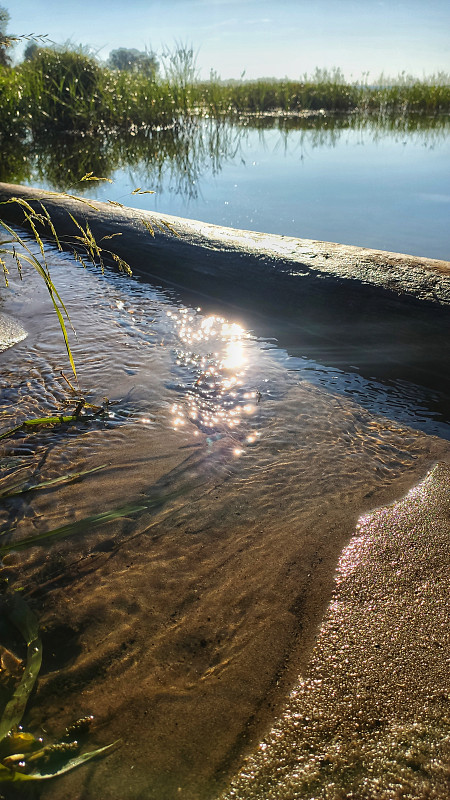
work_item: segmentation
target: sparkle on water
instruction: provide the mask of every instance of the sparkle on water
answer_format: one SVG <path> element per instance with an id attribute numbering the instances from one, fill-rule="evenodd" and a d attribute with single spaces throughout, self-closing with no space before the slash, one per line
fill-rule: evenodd
<path id="1" fill-rule="evenodd" d="M 247 376 L 249 356 L 245 345 L 252 340 L 251 334 L 238 324 L 217 315 L 202 316 L 199 309 L 180 308 L 166 312 L 173 323 L 180 345 L 175 349 L 176 363 L 182 379 L 178 387 L 184 390 L 183 402 L 174 403 L 171 408 L 174 429 L 183 426 L 188 421 L 197 426 L 202 432 L 218 434 L 237 429 L 244 418 L 253 415 L 257 408 L 258 392 L 247 388 Z M 250 444 L 254 443 L 260 434 L 256 431 L 246 435 L 245 441 Z M 242 453 L 242 448 L 235 448 L 233 452 L 238 456 Z"/>

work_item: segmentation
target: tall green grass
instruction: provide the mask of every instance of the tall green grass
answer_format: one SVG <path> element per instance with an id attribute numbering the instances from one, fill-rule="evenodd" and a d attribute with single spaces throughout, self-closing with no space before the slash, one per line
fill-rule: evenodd
<path id="1" fill-rule="evenodd" d="M 196 115 L 219 117 L 246 114 L 288 113 L 297 114 L 320 112 L 342 114 L 356 112 L 398 115 L 410 113 L 438 114 L 450 112 L 450 76 L 443 74 L 420 80 L 403 75 L 394 80 L 382 77 L 375 84 L 346 82 L 340 70 L 316 70 L 312 76 L 296 80 L 221 81 L 214 72 L 208 81 L 198 80 L 193 49 L 180 46 L 172 53 L 162 54 L 162 74 L 152 78 L 138 72 L 124 72 L 109 69 L 81 50 L 39 48 L 32 59 L 12 68 L 0 67 L 0 135 L 35 133 L 50 131 L 93 132 L 104 130 L 131 131 L 151 128 L 175 126 Z"/>
<path id="2" fill-rule="evenodd" d="M 212 75 L 211 80 L 195 87 L 200 94 L 199 104 L 213 113 L 260 113 L 280 112 L 297 114 L 320 111 L 334 113 L 382 113 L 396 115 L 415 112 L 427 114 L 450 112 L 450 76 L 443 73 L 420 80 L 403 75 L 393 79 L 382 76 L 375 84 L 346 82 L 340 70 L 316 70 L 312 76 L 305 75 L 301 80 L 267 80 L 222 82 Z"/>
<path id="3" fill-rule="evenodd" d="M 101 95 L 102 71 L 94 59 L 86 56 L 79 52 L 67 50 L 63 52 L 44 47 L 38 51 L 34 59 L 25 62 L 17 69 L 23 84 L 23 99 L 26 109 L 27 124 L 33 132 L 48 128 L 63 130 L 84 130 L 90 128 L 97 121 L 102 101 Z"/>
<path id="4" fill-rule="evenodd" d="M 24 98 L 24 86 L 19 72 L 11 69 L 5 68 L 0 66 L 0 134 L 9 136 L 15 134 L 24 135 L 28 127 L 29 120 L 27 119 Z"/>

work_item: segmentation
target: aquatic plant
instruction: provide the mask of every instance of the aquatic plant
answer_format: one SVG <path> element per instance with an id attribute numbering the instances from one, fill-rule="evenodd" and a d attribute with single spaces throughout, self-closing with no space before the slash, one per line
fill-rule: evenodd
<path id="1" fill-rule="evenodd" d="M 50 530 L 21 539 L 14 539 L 5 544 L 0 545 L 0 558 L 12 551 L 16 552 L 40 545 L 50 540 L 65 539 L 71 535 L 82 534 L 117 519 L 121 519 L 131 514 L 148 509 L 162 504 L 168 498 L 158 498 L 154 501 L 150 501 L 144 505 L 135 505 L 129 504 L 120 508 L 92 515 L 75 522 L 66 524 Z M 2 537 L 12 534 L 13 530 L 5 530 L 0 533 Z"/>
<path id="2" fill-rule="evenodd" d="M 312 76 L 304 75 L 298 79 L 271 79 L 224 81 L 212 70 L 209 81 L 199 81 L 195 54 L 192 47 L 178 43 L 173 50 L 168 49 L 160 56 L 162 68 L 159 73 L 138 69 L 131 71 L 112 69 L 81 48 L 37 46 L 32 57 L 14 67 L 0 67 L 0 135 L 62 131 L 91 133 L 108 130 L 136 132 L 142 130 L 183 125 L 186 120 L 196 115 L 220 116 L 247 113 L 260 114 L 278 112 L 294 114 L 307 112 L 344 113 L 364 112 L 397 115 L 407 113 L 448 113 L 450 109 L 450 80 L 448 75 L 441 73 L 420 80 L 403 74 L 394 79 L 383 76 L 369 84 L 367 78 L 358 82 L 347 82 L 340 69 L 330 70 L 316 69 Z"/>
<path id="3" fill-rule="evenodd" d="M 2 500 L 45 489 L 80 480 L 84 476 L 98 471 L 104 468 L 105 464 L 88 470 L 84 470 L 76 473 L 71 473 L 49 480 L 37 484 L 29 483 L 24 484 L 21 482 L 17 484 L 4 487 L 0 487 L 0 497 Z"/>
<path id="4" fill-rule="evenodd" d="M 4 707 L 0 722 L 0 782 L 19 782 L 48 779 L 67 772 L 96 757 L 108 753 L 118 742 L 87 752 L 81 753 L 81 740 L 88 730 L 93 717 L 88 715 L 67 728 L 62 741 L 55 744 L 44 745 L 43 740 L 23 730 L 20 726 L 29 698 L 37 679 L 42 664 L 42 644 L 35 616 L 23 598 L 16 592 L 1 599 L 8 619 L 19 631 L 25 641 L 27 649 L 25 665 L 7 648 L 2 648 L 1 665 L 1 675 L 4 684 L 13 684 L 14 688 Z"/>
<path id="5" fill-rule="evenodd" d="M 450 77 L 442 72 L 421 80 L 403 75 L 393 79 L 382 76 L 369 85 L 367 81 L 348 83 L 339 68 L 331 71 L 316 69 L 312 76 L 305 75 L 299 80 L 288 80 L 263 79 L 248 81 L 222 81 L 215 75 L 198 86 L 200 104 L 209 109 L 209 113 L 244 113 L 262 114 L 270 112 L 298 113 L 323 111 L 327 113 L 382 113 L 394 115 L 409 113 L 448 113 L 450 109 Z"/>
<path id="6" fill-rule="evenodd" d="M 100 87 L 102 73 L 97 61 L 79 50 L 60 50 L 52 48 L 40 48 L 32 60 L 24 62 L 18 70 L 24 86 L 24 112 L 28 120 L 28 126 L 33 131 L 49 128 L 67 130 L 87 130 L 98 122 L 98 112 L 101 104 Z"/>
<path id="7" fill-rule="evenodd" d="M 72 414 L 63 414 L 44 417 L 34 418 L 24 420 L 12 428 L 0 433 L 0 440 L 8 437 L 20 430 L 25 430 L 49 425 L 53 426 L 70 423 L 85 423 L 95 418 L 107 416 L 109 412 L 109 402 L 106 398 L 103 406 L 95 406 L 86 402 L 85 398 L 78 395 L 79 399 L 77 400 L 76 407 Z M 91 409 L 90 413 L 86 414 L 85 409 Z M 3 496 L 0 489 L 0 497 Z"/>

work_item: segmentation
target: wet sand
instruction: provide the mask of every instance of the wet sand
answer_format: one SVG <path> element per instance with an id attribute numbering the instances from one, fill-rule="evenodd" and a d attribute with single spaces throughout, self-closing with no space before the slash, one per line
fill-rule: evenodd
<path id="1" fill-rule="evenodd" d="M 299 677 L 276 723 L 244 765 L 223 798 L 229 800 L 272 800 L 322 798 L 329 800 L 352 797 L 371 800 L 446 798 L 450 795 L 449 748 L 449 598 L 450 466 L 440 463 L 402 501 L 362 517 L 355 535 L 339 560 L 335 592 L 320 629 L 310 662 Z"/>

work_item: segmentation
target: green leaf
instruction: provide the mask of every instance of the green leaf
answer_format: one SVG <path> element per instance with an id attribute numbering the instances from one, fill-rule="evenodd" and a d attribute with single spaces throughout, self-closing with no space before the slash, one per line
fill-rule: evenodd
<path id="1" fill-rule="evenodd" d="M 20 595 L 16 593 L 10 598 L 11 608 L 9 616 L 14 625 L 18 628 L 27 644 L 27 659 L 24 673 L 18 685 L 6 706 L 0 721 L 0 742 L 4 739 L 13 727 L 19 725 L 27 703 L 40 669 L 42 660 L 42 645 L 39 635 L 37 620 L 27 604 Z"/>
<path id="2" fill-rule="evenodd" d="M 34 780 L 46 780 L 63 774 L 83 764 L 92 759 L 108 752 L 121 741 L 117 740 L 110 744 L 92 751 L 76 756 L 70 759 L 60 768 L 54 772 L 46 773 L 38 771 L 29 774 L 12 770 L 0 763 L 0 782 L 20 782 Z"/>

